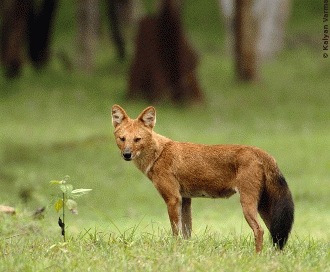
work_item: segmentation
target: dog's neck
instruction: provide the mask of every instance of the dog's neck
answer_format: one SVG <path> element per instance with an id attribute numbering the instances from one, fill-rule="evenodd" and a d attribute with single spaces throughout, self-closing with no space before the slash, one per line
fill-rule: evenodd
<path id="1" fill-rule="evenodd" d="M 150 170 L 151 170 L 154 164 L 154 163 L 158 158 L 162 152 L 166 144 L 171 141 L 170 139 L 163 136 L 152 131 L 152 143 L 144 148 L 144 149 L 141 153 L 134 161 L 134 162 L 138 169 L 142 171 L 147 177 Z"/>

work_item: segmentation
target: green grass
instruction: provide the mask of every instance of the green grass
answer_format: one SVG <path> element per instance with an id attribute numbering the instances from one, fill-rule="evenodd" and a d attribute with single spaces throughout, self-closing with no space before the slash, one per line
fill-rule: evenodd
<path id="1" fill-rule="evenodd" d="M 1 244 L 2 264 L 9 271 L 42 271 L 46 269 L 53 271 L 86 271 L 90 270 L 105 271 L 231 271 L 327 271 L 329 267 L 329 255 L 328 250 L 329 244 L 309 238 L 302 240 L 296 237 L 287 247 L 284 253 L 277 252 L 267 244 L 260 255 L 256 255 L 253 251 L 253 243 L 251 236 L 241 235 L 220 235 L 207 230 L 188 241 L 172 238 L 167 232 L 159 231 L 139 233 L 136 229 L 129 229 L 120 234 L 113 234 L 96 228 L 85 230 L 65 243 L 55 242 L 44 233 L 44 226 L 23 218 L 17 218 L 15 229 L 19 229 L 21 233 L 13 233 L 12 236 L 8 235 Z M 7 225 L 5 220 L 5 227 L 12 227 L 12 221 Z"/>
<path id="2" fill-rule="evenodd" d="M 8 271 L 89 271 L 330 271 L 330 197 L 329 175 L 330 165 L 330 98 L 328 76 L 330 68 L 329 61 L 322 58 L 321 50 L 305 47 L 284 51 L 277 59 L 262 65 L 262 81 L 253 85 L 235 83 L 232 60 L 223 53 L 223 47 L 212 34 L 212 27 L 206 31 L 196 22 L 189 21 L 189 15 L 187 21 L 193 40 L 201 52 L 199 76 L 206 98 L 205 104 L 186 107 L 177 107 L 166 102 L 156 105 L 157 117 L 156 131 L 176 140 L 213 144 L 220 143 L 238 143 L 258 146 L 266 150 L 275 157 L 290 186 L 296 206 L 295 221 L 292 234 L 284 251 L 280 253 L 272 249 L 268 234 L 265 234 L 265 248 L 260 256 L 255 255 L 252 233 L 243 217 L 237 195 L 227 200 L 193 199 L 193 238 L 188 241 L 172 239 L 165 205 L 152 185 L 133 165 L 122 160 L 112 136 L 110 109 L 114 102 L 122 105 L 131 116 L 136 116 L 147 104 L 140 101 L 128 101 L 124 99 L 128 63 L 117 63 L 112 47 L 105 40 L 100 46 L 96 73 L 90 76 L 64 72 L 56 57 L 44 71 L 36 72 L 27 64 L 20 79 L 12 81 L 0 78 L 0 203 L 17 207 L 17 216 L 0 215 L 0 269 Z M 66 174 L 71 176 L 71 182 L 75 188 L 93 188 L 92 192 L 78 200 L 79 216 L 67 214 L 68 243 L 63 244 L 53 205 L 57 189 L 48 184 L 50 180 L 63 178 Z M 70 29 L 64 29 L 66 24 L 62 17 L 56 37 L 54 51 L 64 49 L 74 53 L 74 45 L 70 40 Z M 290 32 L 301 31 L 299 20 L 307 24 L 295 11 Z M 33 220 L 32 215 L 36 208 L 47 206 L 44 220 Z M 213 12 L 211 18 L 201 18 L 205 24 L 217 15 Z M 197 2 L 187 9 L 188 16 L 192 11 Z M 214 33 L 221 33 L 221 27 L 214 29 Z M 67 2 L 61 8 L 69 11 Z M 27 202 L 23 201 L 22 194 L 27 195 Z"/>

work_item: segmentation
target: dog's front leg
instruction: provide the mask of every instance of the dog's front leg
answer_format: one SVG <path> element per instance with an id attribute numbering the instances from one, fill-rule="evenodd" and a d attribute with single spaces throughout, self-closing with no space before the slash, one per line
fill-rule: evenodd
<path id="1" fill-rule="evenodd" d="M 191 198 L 182 198 L 182 216 L 181 214 L 182 222 L 182 226 L 183 236 L 186 240 L 187 239 L 191 237 L 192 226 L 191 209 Z"/>
<path id="2" fill-rule="evenodd" d="M 170 220 L 173 236 L 177 236 L 182 233 L 182 198 L 180 192 L 180 186 L 176 179 L 170 174 L 172 173 L 167 173 L 162 170 L 163 175 L 156 175 L 152 177 L 153 184 L 160 194 L 165 202 L 167 206 L 168 214 Z"/>
<path id="3" fill-rule="evenodd" d="M 168 213 L 172 229 L 172 232 L 174 236 L 179 236 L 177 235 L 182 234 L 182 213 L 181 208 L 182 202 L 182 198 L 177 196 L 173 196 L 165 200 L 166 202 Z"/>

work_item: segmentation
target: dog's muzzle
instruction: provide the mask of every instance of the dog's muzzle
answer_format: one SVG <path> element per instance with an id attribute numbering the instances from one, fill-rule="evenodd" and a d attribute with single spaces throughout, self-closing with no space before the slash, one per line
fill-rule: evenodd
<path id="1" fill-rule="evenodd" d="M 124 150 L 122 154 L 123 158 L 127 161 L 133 160 L 132 159 L 132 152 L 128 150 Z"/>

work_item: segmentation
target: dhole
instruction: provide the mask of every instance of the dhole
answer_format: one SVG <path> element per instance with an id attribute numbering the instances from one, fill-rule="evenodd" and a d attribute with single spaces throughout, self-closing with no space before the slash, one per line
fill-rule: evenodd
<path id="1" fill-rule="evenodd" d="M 264 231 L 258 221 L 258 212 L 270 231 L 274 244 L 281 250 L 285 244 L 292 227 L 294 216 L 294 206 L 291 194 L 287 184 L 276 163 L 275 159 L 259 148 L 241 145 L 205 145 L 173 141 L 152 131 L 156 122 L 156 112 L 153 106 L 148 107 L 135 119 L 130 119 L 124 109 L 115 104 L 112 108 L 112 123 L 115 128 L 114 135 L 122 156 L 127 161 L 133 161 L 138 168 L 150 179 L 166 203 L 173 234 L 176 235 L 181 234 L 185 238 L 190 238 L 192 229 L 191 208 L 191 197 L 227 198 L 234 194 L 239 193 L 240 201 L 245 219 L 254 232 L 256 252 L 260 252 L 262 248 Z"/>

